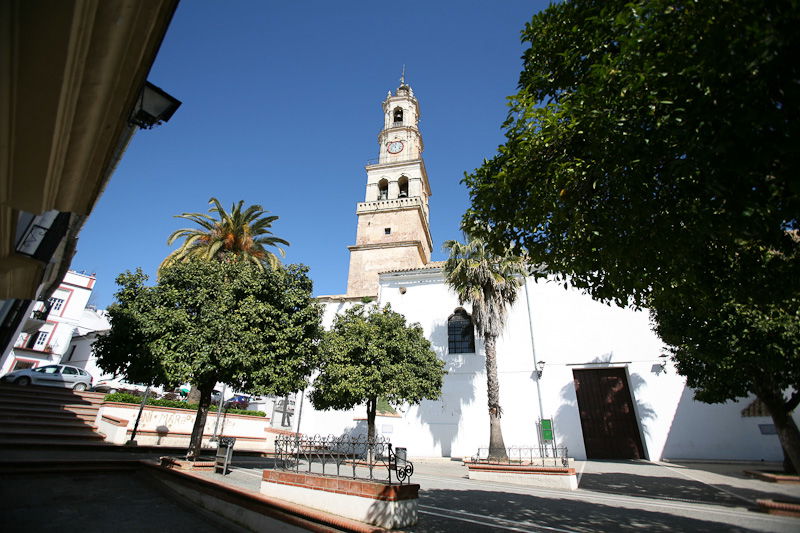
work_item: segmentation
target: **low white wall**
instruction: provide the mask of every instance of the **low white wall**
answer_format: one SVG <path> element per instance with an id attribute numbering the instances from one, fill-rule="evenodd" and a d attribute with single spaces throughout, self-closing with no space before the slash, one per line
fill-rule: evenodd
<path id="1" fill-rule="evenodd" d="M 112 418 L 105 416 L 98 416 L 96 426 L 99 432 L 104 435 L 105 440 L 114 444 L 124 444 L 126 440 L 127 430 L 127 420 Z"/>
<path id="2" fill-rule="evenodd" d="M 142 413 L 137 431 L 136 440 L 139 445 L 182 446 L 188 445 L 197 412 L 191 410 L 150 406 L 146 406 Z M 274 450 L 274 438 L 284 432 L 271 428 L 269 418 L 229 414 L 224 414 L 220 417 L 217 433 L 222 436 L 229 436 L 238 438 L 234 448 L 242 450 L 269 451 Z M 127 441 L 134 426 L 139 407 L 138 405 L 109 402 L 101 405 L 95 422 L 99 430 L 106 435 L 106 441 L 118 443 L 120 430 L 102 419 L 104 415 L 127 421 L 127 425 L 123 429 Z M 204 445 L 211 446 L 209 439 L 213 434 L 217 418 L 217 413 L 209 413 L 204 428 Z"/>
<path id="3" fill-rule="evenodd" d="M 577 490 L 578 486 L 577 477 L 574 473 L 570 474 L 558 475 L 515 472 L 501 472 L 474 470 L 470 469 L 468 473 L 469 479 L 474 480 L 509 483 L 528 486 L 569 490 Z"/>
<path id="4" fill-rule="evenodd" d="M 311 489 L 266 481 L 262 481 L 260 492 L 265 496 L 279 499 L 385 528 L 392 529 L 411 526 L 417 523 L 418 515 L 418 499 L 412 499 L 393 501 L 383 501 L 372 498 Z"/>

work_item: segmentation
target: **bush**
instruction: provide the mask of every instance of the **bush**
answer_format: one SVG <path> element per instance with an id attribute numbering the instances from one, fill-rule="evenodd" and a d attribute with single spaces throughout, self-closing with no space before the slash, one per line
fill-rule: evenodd
<path id="1" fill-rule="evenodd" d="M 163 398 L 162 399 L 148 398 L 147 405 L 195 410 L 198 408 L 198 404 L 189 404 L 183 401 Z M 105 395 L 105 401 L 134 404 L 141 404 L 142 397 L 130 393 L 122 392 L 118 392 Z M 259 411 L 253 411 L 231 408 L 225 411 L 230 414 L 238 414 L 261 417 L 265 417 L 266 413 Z M 217 406 L 213 404 L 210 408 L 210 412 L 217 412 Z"/>
<path id="2" fill-rule="evenodd" d="M 116 392 L 105 395 L 104 400 L 109 402 L 132 403 L 141 403 L 142 397 L 126 392 Z"/>

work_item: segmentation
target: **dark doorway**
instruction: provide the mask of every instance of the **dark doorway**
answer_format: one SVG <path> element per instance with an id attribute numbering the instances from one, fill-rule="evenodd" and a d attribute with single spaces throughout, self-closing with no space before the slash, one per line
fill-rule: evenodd
<path id="1" fill-rule="evenodd" d="M 634 410 L 626 373 L 624 368 L 603 368 L 605 369 L 573 370 L 574 381 L 587 459 L 644 459 L 645 455 Z"/>

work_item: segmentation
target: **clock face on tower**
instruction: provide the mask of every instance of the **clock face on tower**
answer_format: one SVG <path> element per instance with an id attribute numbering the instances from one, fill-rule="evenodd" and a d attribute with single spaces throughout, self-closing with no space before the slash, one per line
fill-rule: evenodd
<path id="1" fill-rule="evenodd" d="M 404 147 L 404 145 L 402 141 L 393 141 L 387 144 L 387 151 L 392 154 L 396 154 L 402 151 Z"/>

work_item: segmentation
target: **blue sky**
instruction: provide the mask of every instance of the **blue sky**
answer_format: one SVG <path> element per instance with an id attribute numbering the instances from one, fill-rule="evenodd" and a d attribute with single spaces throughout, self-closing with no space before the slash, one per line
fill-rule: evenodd
<path id="1" fill-rule="evenodd" d="M 347 246 L 354 244 L 356 227 L 355 204 L 364 199 L 366 176 L 364 165 L 378 154 L 377 135 L 382 125 L 381 101 L 398 86 L 402 65 L 422 109 L 420 127 L 425 144 L 424 157 L 431 185 L 431 229 L 434 242 L 434 261 L 446 258 L 440 247 L 445 240 L 460 237 L 459 222 L 468 204 L 468 192 L 459 180 L 495 152 L 503 138 L 500 126 L 505 117 L 507 97 L 515 93 L 524 49 L 519 39 L 523 25 L 548 2 L 516 1 L 405 1 L 401 2 L 239 1 L 184 0 L 179 6 L 148 79 L 184 102 L 168 124 L 137 133 L 81 234 L 72 268 L 98 275 L 92 303 L 102 308 L 112 303 L 117 274 L 140 266 L 153 278 L 158 264 L 172 249 L 165 244 L 170 232 L 190 224 L 172 216 L 184 212 L 206 212 L 210 196 L 217 196 L 226 208 L 242 198 L 246 204 L 258 204 L 281 218 L 272 225 L 275 234 L 291 242 L 285 261 L 309 265 L 315 295 L 345 292 L 349 257 Z"/>

